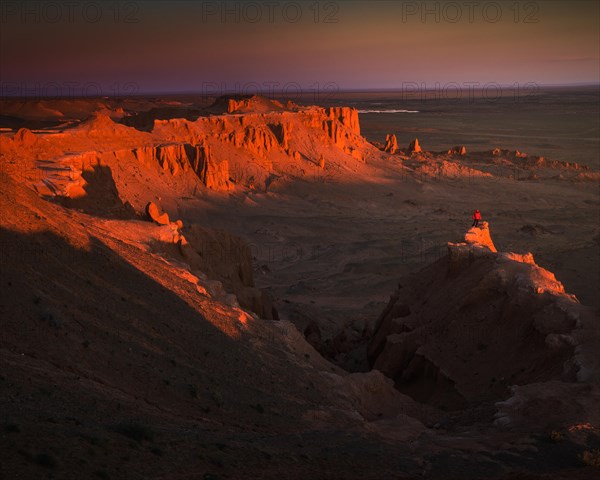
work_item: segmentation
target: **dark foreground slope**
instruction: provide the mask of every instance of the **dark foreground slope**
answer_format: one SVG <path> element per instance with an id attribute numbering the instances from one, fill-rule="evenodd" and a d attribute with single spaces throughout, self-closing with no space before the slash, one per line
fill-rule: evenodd
<path id="1" fill-rule="evenodd" d="M 574 433 L 563 427 L 560 442 L 547 441 L 549 432 L 537 425 L 533 430 L 508 428 L 419 405 L 393 389 L 379 372 L 348 375 L 324 361 L 306 343 L 290 323 L 261 320 L 230 303 L 211 298 L 201 278 L 163 256 L 135 245 L 116 228 L 103 234 L 88 215 L 76 213 L 44 201 L 4 175 L 1 189 L 2 215 L 2 340 L 0 344 L 1 464 L 3 478 L 373 478 L 501 478 L 510 471 L 530 471 L 530 478 L 591 478 L 580 457 L 590 446 L 596 432 L 577 425 Z M 138 220 L 130 220 L 129 229 L 142 228 Z"/>
<path id="2" fill-rule="evenodd" d="M 2 218 L 2 320 L 0 388 L 2 478 L 199 478 L 208 473 L 229 478 L 300 478 L 313 468 L 339 470 L 338 478 L 346 478 L 355 470 L 365 472 L 375 449 L 393 449 L 396 453 L 386 467 L 401 472 L 415 464 L 408 455 L 398 456 L 398 449 L 366 437 L 361 418 L 382 412 L 370 412 L 369 398 L 361 393 L 328 392 L 328 384 L 336 377 L 343 384 L 343 373 L 320 359 L 288 323 L 263 321 L 237 308 L 209 298 L 193 275 L 160 257 L 110 236 L 99 237 L 85 232 L 91 218 L 69 212 L 44 201 L 4 176 L 1 188 Z M 364 391 L 377 391 L 382 411 L 391 413 L 403 401 L 379 375 L 363 376 Z"/>

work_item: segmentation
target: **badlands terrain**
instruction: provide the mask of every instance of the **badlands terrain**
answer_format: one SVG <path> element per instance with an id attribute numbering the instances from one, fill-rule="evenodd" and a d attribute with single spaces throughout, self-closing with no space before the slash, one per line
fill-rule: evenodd
<path id="1" fill-rule="evenodd" d="M 361 134 L 359 114 L 353 108 L 305 106 L 258 97 L 222 97 L 209 102 L 152 99 L 2 100 L 0 145 L 1 266 L 0 407 L 0 478 L 207 479 L 287 478 L 436 479 L 592 479 L 600 466 L 600 348 L 599 172 L 588 166 L 504 148 L 472 153 L 459 145 L 432 153 L 416 139 L 393 135 L 370 143 Z M 471 212 L 478 207 L 485 221 L 471 229 Z"/>

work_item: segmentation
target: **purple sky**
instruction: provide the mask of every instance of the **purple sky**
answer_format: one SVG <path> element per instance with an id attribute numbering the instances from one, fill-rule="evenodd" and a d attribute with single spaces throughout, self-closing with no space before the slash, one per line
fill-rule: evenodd
<path id="1" fill-rule="evenodd" d="M 199 1 L 121 1 L 115 10 L 115 2 L 71 1 L 3 1 L 0 13 L 0 78 L 2 95 L 28 94 L 66 95 L 194 91 L 198 92 L 290 90 L 363 89 L 398 89 L 411 84 L 435 88 L 437 84 L 482 85 L 497 83 L 503 85 L 600 83 L 600 13 L 597 1 L 499 1 L 411 2 L 395 1 L 254 1 Z"/>

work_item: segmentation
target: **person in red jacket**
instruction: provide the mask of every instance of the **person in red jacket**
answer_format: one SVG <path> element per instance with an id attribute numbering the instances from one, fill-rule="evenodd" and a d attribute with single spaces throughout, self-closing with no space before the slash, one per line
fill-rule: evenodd
<path id="1" fill-rule="evenodd" d="M 472 216 L 473 220 L 472 228 L 473 227 L 478 226 L 478 224 L 482 217 L 480 211 L 477 209 L 476 209 Z"/>

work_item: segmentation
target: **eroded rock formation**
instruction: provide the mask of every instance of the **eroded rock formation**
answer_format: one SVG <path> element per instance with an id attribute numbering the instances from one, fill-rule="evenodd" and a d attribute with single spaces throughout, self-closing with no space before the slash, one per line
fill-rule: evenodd
<path id="1" fill-rule="evenodd" d="M 454 155 L 463 156 L 467 154 L 467 150 L 465 146 L 456 146 L 448 150 L 448 155 Z"/>
<path id="2" fill-rule="evenodd" d="M 484 247 L 493 252 L 497 252 L 496 248 L 493 243 L 489 230 L 489 222 L 483 221 L 479 226 L 473 227 L 467 231 L 465 235 L 464 240 L 467 244 L 476 247 Z"/>
<path id="3" fill-rule="evenodd" d="M 566 293 L 563 286 L 552 273 L 537 265 L 530 253 L 522 254 L 496 252 L 487 224 L 468 230 L 463 243 L 448 243 L 448 255 L 402 282 L 402 287 L 394 293 L 387 307 L 378 319 L 368 351 L 371 365 L 393 379 L 398 389 L 418 400 L 447 409 L 460 408 L 478 402 L 504 398 L 510 395 L 510 385 L 549 381 L 573 382 L 592 367 L 586 366 L 591 357 L 581 355 L 585 341 L 580 329 L 589 320 L 589 311 L 582 307 L 574 296 Z"/>
<path id="4" fill-rule="evenodd" d="M 36 143 L 37 139 L 36 135 L 30 130 L 26 128 L 21 128 L 15 133 L 13 140 L 15 145 L 23 147 L 29 147 Z"/>
<path id="5" fill-rule="evenodd" d="M 197 174 L 203 184 L 209 188 L 215 190 L 228 190 L 231 186 L 229 179 L 229 165 L 227 160 L 223 160 L 218 163 L 213 157 L 209 145 L 198 145 L 195 150 L 195 154 L 193 162 L 194 170 Z"/>
<path id="6" fill-rule="evenodd" d="M 329 118 L 333 120 L 338 122 L 347 128 L 356 135 L 360 135 L 360 127 L 358 110 L 350 107 L 330 107 L 327 111 Z"/>
<path id="7" fill-rule="evenodd" d="M 192 168 L 204 185 L 211 189 L 218 190 L 226 190 L 230 188 L 228 163 L 225 159 L 219 162 L 215 160 L 211 153 L 210 147 L 206 145 L 176 144 L 172 145 L 139 147 L 132 151 L 139 162 L 145 165 L 158 164 L 163 170 L 174 176 L 186 172 Z"/>
<path id="8" fill-rule="evenodd" d="M 416 138 L 409 144 L 408 148 L 408 152 L 411 153 L 417 153 L 422 152 L 419 142 L 417 138 Z"/>
<path id="9" fill-rule="evenodd" d="M 226 291 L 235 295 L 241 306 L 254 312 L 262 318 L 267 319 L 277 319 L 278 315 L 274 305 L 274 300 L 268 292 L 256 288 L 254 282 L 252 256 L 250 248 L 242 239 L 222 230 L 207 229 L 195 224 L 185 226 L 181 230 L 183 237 L 179 243 L 180 252 L 193 271 L 205 273 L 210 279 L 218 280 Z"/>
<path id="10" fill-rule="evenodd" d="M 182 172 L 186 172 L 190 167 L 190 161 L 191 145 L 187 144 L 174 144 L 170 145 L 166 145 L 145 147 L 141 147 L 134 150 L 134 154 L 140 163 L 148 165 L 156 162 L 165 172 L 169 172 L 172 175 L 176 175 Z"/>
<path id="11" fill-rule="evenodd" d="M 234 172 L 235 182 L 254 188 L 264 188 L 271 174 L 302 176 L 312 173 L 311 169 L 320 165 L 320 157 L 330 158 L 332 149 L 361 162 L 365 161 L 365 150 L 371 147 L 360 134 L 358 111 L 352 108 L 342 107 L 323 108 L 319 107 L 299 107 L 293 104 L 285 106 L 278 102 L 257 97 L 244 98 L 219 99 L 212 108 L 216 112 L 224 112 L 217 115 L 200 117 L 194 123 L 184 119 L 156 120 L 152 134 L 170 142 L 185 138 L 191 144 L 205 144 L 211 147 L 214 159 L 227 159 L 229 168 Z"/>
<path id="12" fill-rule="evenodd" d="M 398 144 L 396 136 L 393 134 L 388 134 L 386 137 L 386 142 L 385 144 L 384 151 L 388 153 L 393 154 L 398 150 Z"/>

